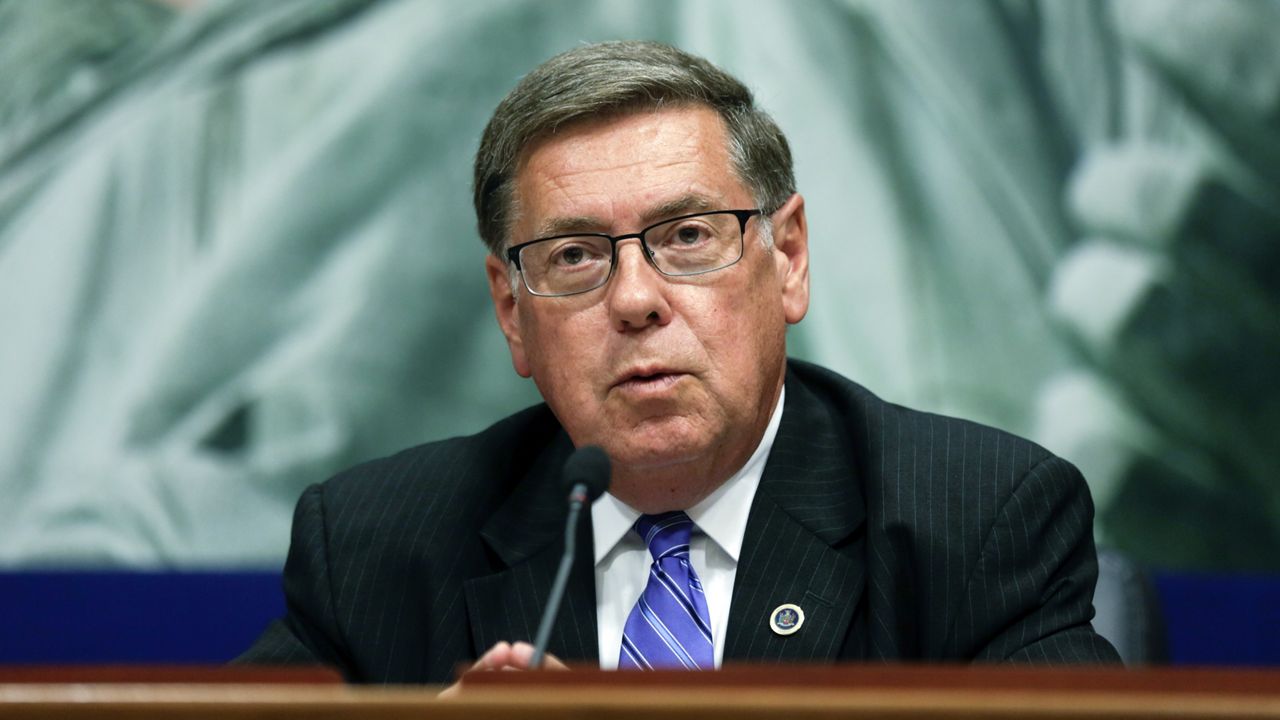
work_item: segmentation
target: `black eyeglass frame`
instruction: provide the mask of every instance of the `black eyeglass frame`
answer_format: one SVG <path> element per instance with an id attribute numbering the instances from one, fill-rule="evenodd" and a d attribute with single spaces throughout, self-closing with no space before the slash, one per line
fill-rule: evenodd
<path id="1" fill-rule="evenodd" d="M 646 260 L 659 273 L 668 277 L 690 277 L 710 273 L 730 267 L 741 261 L 745 250 L 746 224 L 751 217 L 764 214 L 761 209 L 741 209 L 737 210 L 719 210 L 694 213 L 668 218 L 648 226 L 636 233 L 613 236 L 606 233 L 578 232 L 539 238 L 510 247 L 506 252 L 507 259 L 521 275 L 522 283 L 530 294 L 541 297 L 566 297 L 593 291 L 607 285 L 617 267 L 617 246 L 619 242 L 634 238 L 639 240 Z M 646 233 L 658 227 L 683 220 L 704 216 L 732 214 L 739 220 L 739 254 L 736 260 L 719 267 L 687 273 L 669 273 L 660 268 L 653 259 L 654 253 L 645 240 Z M 571 237 L 598 237 L 610 240 L 611 250 L 609 273 L 600 284 L 590 288 L 567 293 L 540 293 L 532 289 L 524 275 L 520 260 L 520 250 L 539 243 Z"/>

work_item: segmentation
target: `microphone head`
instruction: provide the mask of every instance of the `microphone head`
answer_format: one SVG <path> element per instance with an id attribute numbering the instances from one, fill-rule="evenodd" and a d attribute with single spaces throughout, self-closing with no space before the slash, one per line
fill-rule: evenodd
<path id="1" fill-rule="evenodd" d="M 587 492 L 586 502 L 592 502 L 607 490 L 610 482 L 611 468 L 609 458 L 603 449 L 597 446 L 585 446 L 574 451 L 564 465 L 562 479 L 566 492 L 571 492 L 574 486 L 580 484 L 585 485 Z"/>

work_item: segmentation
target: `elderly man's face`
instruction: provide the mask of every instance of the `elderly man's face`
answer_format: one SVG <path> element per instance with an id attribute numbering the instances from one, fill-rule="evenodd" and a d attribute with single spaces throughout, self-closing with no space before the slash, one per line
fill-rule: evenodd
<path id="1" fill-rule="evenodd" d="M 807 240 L 802 198 L 795 196 L 775 215 L 775 248 L 761 246 L 760 217 L 748 221 L 742 261 L 728 268 L 695 277 L 665 277 L 647 263 L 637 239 L 620 242 L 614 275 L 603 288 L 568 297 L 534 297 L 519 283 L 513 296 L 505 264 L 490 256 L 487 269 L 498 316 L 518 374 L 531 377 L 577 446 L 599 444 L 614 462 L 613 494 L 643 512 L 685 508 L 709 494 L 747 459 L 761 437 L 779 393 L 785 370 L 785 326 L 802 319 L 808 304 Z M 538 143 L 526 153 L 516 178 L 516 215 L 511 242 L 525 242 L 562 227 L 617 235 L 636 232 L 667 217 L 705 210 L 736 210 L 756 207 L 751 193 L 737 178 L 730 164 L 723 121 L 708 107 L 680 107 L 625 115 L 571 126 Z"/>

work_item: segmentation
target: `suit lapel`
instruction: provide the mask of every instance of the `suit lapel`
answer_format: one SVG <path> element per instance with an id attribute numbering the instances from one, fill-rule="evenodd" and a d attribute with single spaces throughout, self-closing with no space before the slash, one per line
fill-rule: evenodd
<path id="1" fill-rule="evenodd" d="M 566 505 L 559 479 L 561 468 L 573 448 L 566 435 L 561 431 L 551 445 L 542 453 L 508 499 L 484 526 L 480 535 L 504 567 L 497 572 L 464 582 L 470 628 L 477 653 L 482 653 L 498 641 L 533 641 L 562 555 Z M 585 512 L 579 523 L 576 555 L 561 608 L 549 640 L 548 652 L 567 661 L 597 662 L 596 607 L 590 512 Z"/>
<path id="2" fill-rule="evenodd" d="M 726 638 L 725 662 L 829 662 L 850 654 L 860 658 L 864 651 L 856 639 L 866 634 L 855 612 L 861 599 L 866 578 L 864 534 L 865 508 L 846 431 L 842 433 L 818 397 L 789 372 L 782 420 L 748 519 L 743 549 L 736 576 Z M 797 631 L 787 636 L 774 632 L 771 616 L 776 608 L 787 603 L 800 607 L 805 618 Z"/>

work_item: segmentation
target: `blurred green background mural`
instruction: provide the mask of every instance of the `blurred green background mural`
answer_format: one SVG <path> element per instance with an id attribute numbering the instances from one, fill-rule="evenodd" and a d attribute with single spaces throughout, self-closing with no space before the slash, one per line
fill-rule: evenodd
<path id="1" fill-rule="evenodd" d="M 278 567 L 287 546 L 292 507 L 302 488 L 348 465 L 435 438 L 475 431 L 538 398 L 532 385 L 515 375 L 491 314 L 470 200 L 470 161 L 485 121 L 505 90 L 541 60 L 583 41 L 656 38 L 704 55 L 745 79 L 791 138 L 811 224 L 814 306 L 790 337 L 793 354 L 827 364 L 895 402 L 983 421 L 1033 438 L 1082 467 L 1098 502 L 1098 541 L 1159 568 L 1280 571 L 1280 4 L 1271 0 L 471 0 L 237 0 L 163 3 L 146 0 L 0 0 L 0 567 Z"/>

